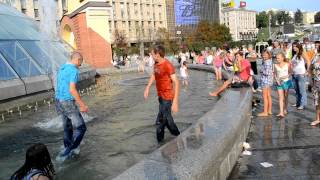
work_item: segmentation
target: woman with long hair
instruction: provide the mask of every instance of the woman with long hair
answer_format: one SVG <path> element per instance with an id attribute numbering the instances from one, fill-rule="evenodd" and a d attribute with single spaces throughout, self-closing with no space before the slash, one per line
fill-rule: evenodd
<path id="1" fill-rule="evenodd" d="M 262 89 L 263 95 L 264 106 L 264 110 L 263 112 L 258 114 L 258 116 L 267 116 L 272 115 L 272 103 L 271 92 L 271 88 L 273 84 L 273 70 L 272 55 L 269 51 L 265 51 L 262 53 L 263 61 L 260 71 L 260 85 Z"/>
<path id="2" fill-rule="evenodd" d="M 26 154 L 26 159 L 24 165 L 19 169 L 11 176 L 11 180 L 52 180 L 55 173 L 55 172 L 51 159 L 50 155 L 47 148 L 44 144 L 40 143 L 38 143 L 28 148 Z"/>
<path id="3" fill-rule="evenodd" d="M 278 63 L 274 65 L 274 75 L 276 82 L 276 87 L 278 92 L 279 98 L 279 105 L 280 111 L 278 115 L 277 116 L 281 118 L 285 117 L 285 115 L 289 112 L 287 111 L 288 101 L 288 91 L 289 89 L 292 85 L 292 83 L 290 79 L 291 69 L 290 63 L 287 62 L 289 61 L 285 58 L 285 54 L 282 52 L 276 55 L 276 59 Z"/>
<path id="4" fill-rule="evenodd" d="M 304 108 L 307 104 L 306 82 L 306 72 L 307 74 L 306 65 L 306 60 L 303 55 L 303 47 L 301 44 L 297 44 L 294 48 L 295 55 L 293 56 L 292 61 L 292 67 L 293 73 L 292 78 L 296 94 L 296 104 L 292 105 L 295 107 L 297 107 L 298 110 L 303 110 Z"/>

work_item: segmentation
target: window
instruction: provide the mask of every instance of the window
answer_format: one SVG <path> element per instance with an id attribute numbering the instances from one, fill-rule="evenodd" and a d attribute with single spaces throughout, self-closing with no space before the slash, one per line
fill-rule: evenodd
<path id="1" fill-rule="evenodd" d="M 10 70 L 12 69 L 8 67 L 7 64 L 1 55 L 0 56 L 0 81 L 5 80 L 15 79 L 16 77 L 12 70 Z"/>
<path id="2" fill-rule="evenodd" d="M 23 50 L 16 42 L 12 41 L 2 41 L 0 44 L 0 51 L 11 67 L 13 67 L 20 77 L 27 77 L 34 76 L 42 74 L 38 67 L 36 65 L 31 59 L 29 56 L 27 56 Z"/>
<path id="3" fill-rule="evenodd" d="M 113 9 L 112 7 L 113 11 L 113 18 L 117 17 L 116 16 L 116 9 L 115 2 L 112 2 L 112 5 Z"/>
<path id="4" fill-rule="evenodd" d="M 130 33 L 132 31 L 131 26 L 131 21 L 128 21 L 128 25 L 129 31 Z"/>
<path id="5" fill-rule="evenodd" d="M 124 8 L 124 3 L 122 2 L 120 3 L 121 17 L 124 18 L 125 14 L 125 9 L 124 11 L 125 6 Z"/>
<path id="6" fill-rule="evenodd" d="M 137 10 L 138 6 L 137 3 L 134 3 L 134 11 L 135 15 L 138 15 L 138 8 Z"/>
<path id="7" fill-rule="evenodd" d="M 34 9 L 34 16 L 35 18 L 39 18 L 39 13 L 38 9 Z"/>
<path id="8" fill-rule="evenodd" d="M 130 17 L 130 7 L 128 2 L 126 6 L 127 8 L 127 13 L 129 19 Z"/>

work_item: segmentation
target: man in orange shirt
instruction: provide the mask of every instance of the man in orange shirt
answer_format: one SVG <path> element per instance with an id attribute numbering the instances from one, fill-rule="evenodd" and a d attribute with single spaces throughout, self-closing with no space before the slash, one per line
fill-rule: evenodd
<path id="1" fill-rule="evenodd" d="M 176 136 L 178 136 L 180 133 L 173 119 L 171 112 L 178 112 L 179 85 L 179 82 L 176 76 L 174 67 L 168 60 L 164 58 L 165 54 L 165 50 L 163 46 L 157 46 L 153 48 L 153 49 L 151 54 L 156 63 L 154 66 L 154 72 L 151 76 L 148 84 L 144 92 L 144 98 L 147 99 L 149 92 L 151 86 L 154 80 L 156 81 L 156 87 L 158 95 L 159 104 L 159 112 L 157 118 L 160 124 L 157 128 L 157 139 L 160 143 L 164 138 L 164 130 L 166 126 L 169 129 L 170 133 Z"/>

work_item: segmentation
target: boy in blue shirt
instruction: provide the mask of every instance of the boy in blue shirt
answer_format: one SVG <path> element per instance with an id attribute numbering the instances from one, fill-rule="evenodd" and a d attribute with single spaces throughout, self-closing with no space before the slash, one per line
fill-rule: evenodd
<path id="1" fill-rule="evenodd" d="M 83 118 L 80 112 L 87 112 L 88 108 L 82 100 L 76 88 L 77 83 L 79 78 L 79 68 L 83 61 L 82 55 L 78 52 L 73 52 L 71 56 L 71 60 L 65 64 L 61 66 L 58 72 L 57 76 L 55 97 L 56 99 L 56 110 L 58 115 L 63 122 L 64 134 L 64 144 L 65 150 L 58 155 L 57 159 L 64 160 L 68 158 L 72 153 L 80 144 L 86 131 L 86 126 Z M 76 129 L 74 133 L 73 127 Z M 79 104 L 79 109 L 78 107 L 76 104 Z"/>

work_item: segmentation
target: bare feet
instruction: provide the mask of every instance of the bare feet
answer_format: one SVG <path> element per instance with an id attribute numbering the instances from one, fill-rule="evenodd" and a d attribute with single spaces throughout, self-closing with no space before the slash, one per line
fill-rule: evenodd
<path id="1" fill-rule="evenodd" d="M 315 126 L 319 124 L 320 122 L 320 120 L 316 120 L 312 122 L 311 125 L 311 126 Z"/>
<path id="2" fill-rule="evenodd" d="M 274 114 L 272 112 L 268 112 L 269 116 L 270 115 Z"/>
<path id="3" fill-rule="evenodd" d="M 261 117 L 265 117 L 269 115 L 268 113 L 263 112 L 261 113 L 260 113 L 256 116 Z"/>
<path id="4" fill-rule="evenodd" d="M 281 118 L 285 117 L 285 115 L 280 113 L 277 115 L 276 116 Z"/>
<path id="5" fill-rule="evenodd" d="M 210 93 L 209 94 L 209 95 L 214 97 L 218 96 L 218 93 L 214 92 Z"/>
<path id="6" fill-rule="evenodd" d="M 288 113 L 288 111 L 286 109 L 284 112 L 284 115 L 287 115 Z"/>

